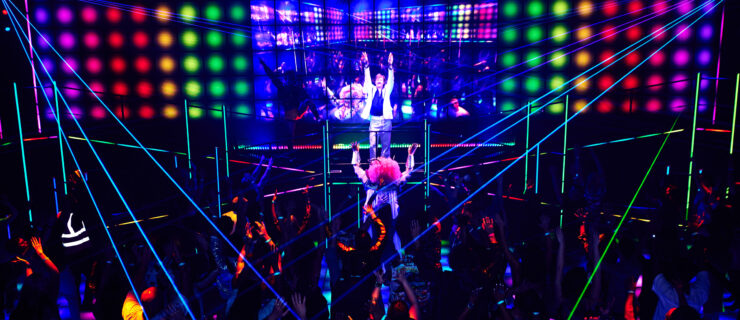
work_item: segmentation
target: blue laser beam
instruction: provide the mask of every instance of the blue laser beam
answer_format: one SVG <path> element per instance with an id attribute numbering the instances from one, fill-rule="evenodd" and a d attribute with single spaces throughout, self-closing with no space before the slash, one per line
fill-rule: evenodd
<path id="1" fill-rule="evenodd" d="M 145 310 L 131 278 L 127 268 L 121 257 L 110 232 L 106 226 L 106 224 L 98 205 L 87 182 L 87 179 L 82 179 L 88 193 L 99 217 L 108 238 L 114 250 L 116 257 L 120 264 L 128 281 L 137 301 L 142 307 L 142 312 L 146 320 L 149 319 L 148 315 Z M 83 172 L 72 149 L 66 136 L 60 126 L 59 128 L 60 136 L 64 139 L 76 166 L 79 171 Z M 16 21 L 12 18 L 11 18 L 14 28 L 13 28 L 19 40 L 22 42 L 17 30 Z M 45 90 L 42 90 L 44 97 L 49 105 L 51 105 L 50 100 Z M 22 46 L 29 63 L 32 63 L 29 56 L 24 46 Z M 41 84 L 41 80 L 37 72 L 34 76 Z M 58 119 L 58 110 L 57 113 L 53 113 L 54 117 Z M 56 190 L 55 192 L 55 198 L 56 196 Z"/>

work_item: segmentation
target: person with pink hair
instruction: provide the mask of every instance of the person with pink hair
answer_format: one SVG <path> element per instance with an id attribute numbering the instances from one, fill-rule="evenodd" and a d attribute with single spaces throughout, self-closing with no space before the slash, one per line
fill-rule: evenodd
<path id="1" fill-rule="evenodd" d="M 357 142 L 353 142 L 352 145 L 353 154 L 351 163 L 357 176 L 362 182 L 366 190 L 366 195 L 365 206 L 372 202 L 372 207 L 376 212 L 385 205 L 389 205 L 392 213 L 392 221 L 388 224 L 388 235 L 392 235 L 394 246 L 397 252 L 401 250 L 400 238 L 396 232 L 395 223 L 399 209 L 397 197 L 398 188 L 405 183 L 414 169 L 414 153 L 420 144 L 414 143 L 408 148 L 408 153 L 405 171 L 401 172 L 398 162 L 390 158 L 384 157 L 380 157 L 370 160 L 369 168 L 365 170 L 360 167 L 361 160 L 360 157 L 359 146 Z M 363 217 L 363 221 L 367 220 L 368 216 Z"/>

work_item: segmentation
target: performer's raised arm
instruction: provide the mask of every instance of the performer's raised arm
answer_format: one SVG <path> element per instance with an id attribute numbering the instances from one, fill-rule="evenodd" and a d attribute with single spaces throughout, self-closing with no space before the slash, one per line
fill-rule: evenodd
<path id="1" fill-rule="evenodd" d="M 356 141 L 352 143 L 352 149 L 353 151 L 352 162 L 351 162 L 354 169 L 354 171 L 360 180 L 364 183 L 366 183 L 368 179 L 365 170 L 360 167 L 360 158 L 359 145 Z"/>
<path id="2" fill-rule="evenodd" d="M 408 154 L 406 164 L 406 168 L 401 177 L 399 180 L 399 183 L 404 183 L 409 176 L 413 172 L 415 163 L 414 162 L 414 154 L 419 145 L 418 143 L 413 143 L 408 149 Z"/>
<path id="3" fill-rule="evenodd" d="M 275 72 L 260 58 L 259 61 L 263 68 L 266 73 L 270 79 L 272 83 L 276 88 L 281 89 L 284 85 L 278 74 Z"/>
<path id="4" fill-rule="evenodd" d="M 362 60 L 364 72 L 364 81 L 363 88 L 366 94 L 368 94 L 372 89 L 372 83 L 369 66 L 369 62 L 368 57 L 366 52 L 362 52 Z"/>
<path id="5" fill-rule="evenodd" d="M 385 85 L 386 90 L 385 91 L 386 98 L 390 97 L 391 94 L 394 88 L 394 77 L 393 58 L 393 54 L 389 52 L 388 61 L 387 59 L 388 65 L 388 79 L 386 84 Z"/>

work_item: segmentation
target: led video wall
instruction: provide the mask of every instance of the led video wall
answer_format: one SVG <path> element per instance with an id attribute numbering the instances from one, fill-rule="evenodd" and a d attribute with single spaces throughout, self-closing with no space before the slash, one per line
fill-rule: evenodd
<path id="1" fill-rule="evenodd" d="M 360 121 L 359 112 L 364 106 L 362 52 L 368 52 L 372 80 L 379 72 L 387 77 L 389 52 L 394 52 L 395 82 L 391 97 L 395 120 L 442 119 L 507 113 L 551 90 L 560 92 L 580 83 L 570 94 L 570 111 L 578 110 L 702 14 L 708 13 L 604 96 L 588 112 L 671 112 L 693 104 L 692 82 L 697 71 L 711 78 L 716 70 L 721 7 L 713 8 L 698 0 L 562 0 L 442 1 L 438 0 L 298 1 L 255 0 L 250 2 L 210 1 L 126 3 L 97 0 L 73 1 L 34 0 L 30 5 L 31 20 L 97 93 L 123 117 L 143 119 L 180 119 L 183 115 L 183 102 L 202 108 L 190 108 L 190 118 L 221 118 L 224 105 L 231 116 L 269 120 L 278 118 L 325 119 L 348 122 Z M 44 40 L 34 37 L 34 47 L 39 50 L 41 62 L 53 73 L 64 95 L 69 99 L 76 117 L 93 120 L 109 117 L 80 86 L 67 67 L 60 63 Z M 660 28 L 667 27 L 687 13 L 695 13 L 603 72 L 587 80 L 596 69 L 580 75 L 588 69 Z M 317 114 L 285 105 L 275 81 L 289 83 L 316 105 Z M 715 82 L 705 79 L 701 84 L 700 110 L 711 108 Z M 551 114 L 563 113 L 563 103 L 553 103 L 545 109 Z"/>
<path id="2" fill-rule="evenodd" d="M 700 85 L 699 109 L 703 111 L 711 108 L 715 81 L 708 79 L 716 76 L 721 6 L 711 9 L 716 4 L 703 1 L 627 0 L 622 1 L 612 0 L 602 2 L 586 0 L 571 1 L 559 0 L 547 2 L 539 0 L 522 1 L 506 0 L 501 2 L 499 68 L 513 70 L 503 76 L 498 88 L 499 107 L 502 111 L 515 110 L 551 90 L 559 92 L 575 87 L 569 94 L 571 113 L 580 110 L 594 97 L 606 90 L 663 45 L 669 43 L 614 87 L 584 112 L 674 112 L 693 105 L 696 73 L 701 71 L 703 80 Z M 564 104 L 559 101 L 545 107 L 550 114 L 562 114 Z M 638 49 L 639 41 L 654 32 L 656 39 Z M 590 78 L 594 73 L 625 54 L 624 58 L 602 72 Z M 531 68 L 526 74 L 508 80 L 508 75 Z M 634 43 L 637 44 L 611 60 L 611 57 Z M 606 62 L 602 66 L 587 71 L 600 62 Z M 527 25 L 519 24 L 524 18 L 530 21 Z M 690 27 L 690 24 L 706 13 L 704 17 Z M 683 15 L 691 14 L 684 21 L 679 20 Z M 567 80 L 576 78 L 574 82 L 563 85 Z M 675 41 L 667 42 L 676 35 Z"/>

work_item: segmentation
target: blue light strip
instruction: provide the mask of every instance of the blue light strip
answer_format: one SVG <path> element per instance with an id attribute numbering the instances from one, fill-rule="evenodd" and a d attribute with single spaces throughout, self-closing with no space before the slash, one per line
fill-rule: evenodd
<path id="1" fill-rule="evenodd" d="M 139 231 L 152 252 L 163 272 L 168 279 L 190 317 L 194 320 L 196 319 L 195 315 L 192 312 L 185 298 L 180 292 L 175 283 L 174 280 L 168 272 L 162 261 L 142 228 L 122 194 L 120 190 L 115 183 L 107 168 L 103 163 L 100 157 L 76 118 L 72 117 L 80 132 L 86 140 L 87 143 L 104 172 L 129 214 L 132 218 Z M 63 95 L 59 95 L 67 110 L 72 114 L 72 111 Z M 53 78 L 44 65 L 42 64 L 43 69 L 49 78 L 53 82 Z M 7 9 L 7 1 L 3 0 Z M 28 39 L 24 32 L 21 33 Z M 10 16 L 12 11 L 8 10 Z M 33 49 L 35 54 L 39 54 Z M 11 5 L 15 6 L 12 2 Z"/>
<path id="2" fill-rule="evenodd" d="M 88 193 L 99 217 L 108 238 L 114 250 L 116 256 L 124 272 L 137 301 L 142 307 L 142 312 L 146 320 L 149 319 L 148 315 L 144 309 L 138 293 L 134 285 L 127 268 L 121 257 L 110 232 L 106 226 L 106 224 L 98 205 L 90 189 L 86 179 L 82 179 Z M 61 134 L 60 137 L 63 137 L 66 144 L 69 149 L 77 169 L 81 172 L 83 172 L 71 147 L 65 135 Z M 11 19 L 16 35 L 21 43 L 23 42 L 18 31 L 17 22 L 11 11 L 7 10 Z M 41 90 L 48 104 L 51 105 L 50 100 L 45 90 Z M 24 52 L 30 64 L 31 62 L 28 52 L 26 51 L 24 46 Z M 34 77 L 41 83 L 40 77 L 37 72 Z M 53 113 L 54 117 L 58 119 L 59 115 L 58 113 Z M 8 225 L 8 234 L 10 238 L 10 230 Z"/>
<path id="3" fill-rule="evenodd" d="M 625 78 L 646 62 L 653 56 L 678 37 L 684 31 L 700 20 L 724 0 L 719 0 L 719 2 L 676 35 L 656 50 L 628 72 L 603 91 L 566 121 L 557 127 L 519 157 L 508 165 L 501 171 L 492 178 L 483 184 L 444 215 L 438 219 L 440 222 L 453 213 L 469 200 L 495 180 L 514 165 L 526 155 L 555 133 L 567 123 L 576 117 Z M 351 288 L 336 300 L 332 301 L 332 305 L 343 299 L 349 293 L 355 289 L 369 277 L 373 274 L 370 273 L 361 279 Z M 413 239 L 402 248 L 402 251 L 429 232 L 434 227 L 429 227 L 420 233 L 417 237 Z M 397 252 L 380 264 L 381 266 L 388 263 L 397 256 Z M 686 19 L 701 7 L 699 7 L 682 16 L 682 20 Z M 702 7 L 708 5 L 708 0 Z"/>

